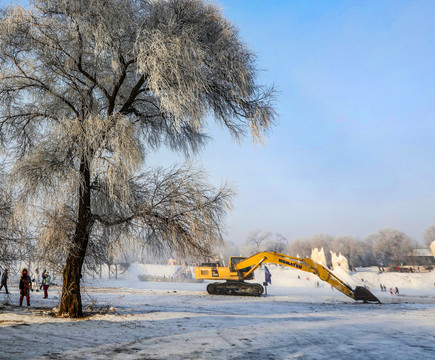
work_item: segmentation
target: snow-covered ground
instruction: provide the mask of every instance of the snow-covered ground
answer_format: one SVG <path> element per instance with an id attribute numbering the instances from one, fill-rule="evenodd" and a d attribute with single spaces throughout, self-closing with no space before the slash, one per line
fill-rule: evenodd
<path id="1" fill-rule="evenodd" d="M 135 266 L 124 279 L 88 281 L 84 289 L 83 300 L 86 305 L 93 305 L 94 309 L 110 309 L 106 314 L 95 314 L 85 319 L 77 320 L 56 318 L 49 315 L 50 309 L 58 304 L 59 287 L 50 288 L 49 299 L 43 299 L 41 292 L 31 294 L 32 307 L 3 306 L 0 310 L 0 359 L 250 359 L 435 359 L 435 273 L 410 274 L 363 272 L 338 274 L 352 286 L 364 284 L 382 301 L 382 305 L 357 303 L 320 281 L 320 287 L 315 286 L 318 280 L 315 276 L 294 270 L 280 269 L 270 266 L 273 285 L 268 288 L 268 295 L 257 298 L 245 297 L 211 296 L 205 292 L 206 283 L 139 282 L 137 273 L 144 272 L 151 275 L 162 270 Z M 379 283 L 399 288 L 400 296 L 380 292 Z M 18 299 L 17 288 L 13 288 L 10 300 L 16 306 Z M 258 282 L 262 282 L 263 275 L 260 269 L 256 274 Z M 0 303 L 5 301 L 1 292 Z"/>

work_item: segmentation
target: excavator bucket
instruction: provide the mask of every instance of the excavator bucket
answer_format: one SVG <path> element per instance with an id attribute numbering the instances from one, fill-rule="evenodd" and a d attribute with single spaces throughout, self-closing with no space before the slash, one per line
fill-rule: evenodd
<path id="1" fill-rule="evenodd" d="M 354 293 L 354 299 L 357 300 L 361 300 L 366 303 L 369 302 L 375 302 L 381 304 L 380 300 L 370 292 L 367 288 L 360 286 L 356 286 L 355 290 L 353 291 Z"/>

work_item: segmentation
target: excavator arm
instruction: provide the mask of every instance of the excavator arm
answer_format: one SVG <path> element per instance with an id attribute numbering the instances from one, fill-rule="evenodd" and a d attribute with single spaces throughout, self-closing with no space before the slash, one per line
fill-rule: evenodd
<path id="1" fill-rule="evenodd" d="M 238 263 L 235 267 L 238 271 L 239 275 L 241 281 L 255 271 L 261 264 L 270 263 L 277 264 L 304 271 L 318 276 L 321 280 L 326 282 L 347 296 L 355 300 L 361 300 L 365 302 L 380 302 L 369 290 L 363 287 L 359 286 L 353 289 L 336 276 L 327 268 L 309 258 L 305 258 L 303 259 L 274 252 L 260 252 Z M 248 269 L 247 272 L 243 270 Z"/>

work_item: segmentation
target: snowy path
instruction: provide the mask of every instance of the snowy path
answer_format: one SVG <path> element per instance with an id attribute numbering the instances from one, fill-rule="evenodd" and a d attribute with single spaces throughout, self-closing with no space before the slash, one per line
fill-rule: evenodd
<path id="1" fill-rule="evenodd" d="M 84 301 L 96 300 L 99 305 L 109 304 L 115 308 L 114 314 L 96 315 L 84 320 L 72 320 L 53 318 L 28 308 L 5 308 L 0 311 L 0 359 L 40 358 L 45 359 L 351 359 L 424 359 L 435 358 L 435 304 L 410 303 L 374 305 L 356 303 L 335 291 L 328 289 L 273 287 L 268 291 L 274 294 L 259 298 L 211 296 L 204 292 L 204 284 L 161 283 L 138 283 L 138 288 L 101 287 L 87 288 Z M 32 305 L 38 307 L 44 304 L 38 293 L 33 295 Z M 57 299 L 49 299 L 45 307 L 56 305 Z"/>

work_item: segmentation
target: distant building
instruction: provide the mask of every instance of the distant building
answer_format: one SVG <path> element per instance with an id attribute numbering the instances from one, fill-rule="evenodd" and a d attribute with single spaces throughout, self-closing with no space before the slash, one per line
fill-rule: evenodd
<path id="1" fill-rule="evenodd" d="M 435 265 L 435 258 L 430 249 L 422 248 L 418 249 L 414 249 L 411 254 L 406 257 L 406 263 L 410 265 L 423 266 L 431 266 Z"/>

